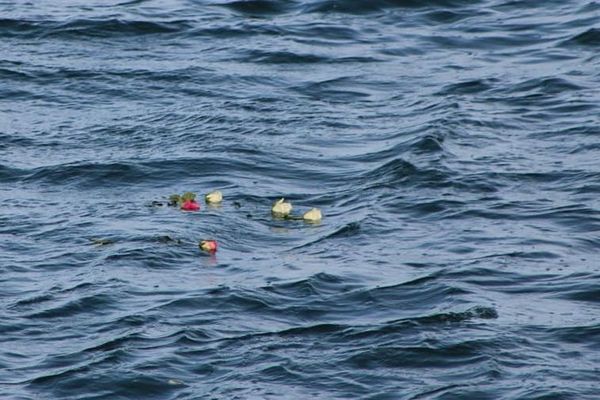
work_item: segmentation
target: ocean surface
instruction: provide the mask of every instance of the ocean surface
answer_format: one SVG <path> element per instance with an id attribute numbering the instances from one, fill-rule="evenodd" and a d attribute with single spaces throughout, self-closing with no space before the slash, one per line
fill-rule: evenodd
<path id="1" fill-rule="evenodd" d="M 502 399 L 577 400 L 600 399 L 600 1 L 417 0 L 133 0 L 0 1 L 0 400 L 242 399 Z M 187 213 L 166 205 L 167 196 L 191 190 L 201 196 L 216 188 L 224 193 L 223 204 Z M 325 215 L 320 224 L 272 218 L 270 207 L 279 196 L 291 200 L 296 216 L 315 206 Z M 215 255 L 202 254 L 197 245 L 201 239 L 216 239 L 220 247 Z"/>

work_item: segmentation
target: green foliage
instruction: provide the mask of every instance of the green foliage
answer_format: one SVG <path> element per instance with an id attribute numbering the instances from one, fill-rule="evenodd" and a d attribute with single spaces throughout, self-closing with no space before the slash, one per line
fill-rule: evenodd
<path id="1" fill-rule="evenodd" d="M 192 192 L 185 192 L 181 197 L 181 201 L 183 202 L 191 200 L 195 200 L 196 198 L 196 194 Z"/>
<path id="2" fill-rule="evenodd" d="M 172 207 L 180 206 L 185 202 L 189 200 L 195 200 L 197 196 L 196 193 L 190 192 L 186 192 L 182 195 L 176 194 L 169 195 L 169 206 L 174 206 Z"/>
<path id="3" fill-rule="evenodd" d="M 175 206 L 179 204 L 181 200 L 181 196 L 178 194 L 174 194 L 170 196 L 169 197 L 169 203 L 171 206 Z"/>

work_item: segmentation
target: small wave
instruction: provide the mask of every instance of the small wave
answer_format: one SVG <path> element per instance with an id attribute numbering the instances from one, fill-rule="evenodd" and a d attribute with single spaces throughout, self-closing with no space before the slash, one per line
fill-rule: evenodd
<path id="1" fill-rule="evenodd" d="M 68 185 L 87 186 L 111 184 L 125 185 L 143 182 L 163 181 L 182 177 L 213 176 L 226 168 L 231 175 L 237 168 L 239 172 L 261 168 L 241 160 L 233 160 L 219 157 L 215 158 L 208 157 L 203 159 L 171 159 L 134 162 L 90 163 L 84 163 L 57 165 L 41 167 L 28 171 L 18 171 L 24 182 L 30 183 L 34 182 L 38 183 Z M 17 171 L 7 169 L 6 175 L 10 175 L 11 170 L 14 175 Z M 267 170 L 277 174 L 277 170 L 263 167 Z"/>
<path id="2" fill-rule="evenodd" d="M 52 184 L 67 184 L 73 182 L 87 182 L 92 185 L 122 182 L 138 182 L 148 177 L 149 172 L 146 172 L 143 166 L 126 163 L 112 163 L 110 164 L 89 164 L 61 165 L 38 168 L 24 178 L 24 182 L 42 182 Z"/>
<path id="3" fill-rule="evenodd" d="M 345 238 L 357 235 L 360 230 L 360 222 L 351 222 L 339 228 L 323 239 L 341 238 Z"/>
<path id="4" fill-rule="evenodd" d="M 341 291 L 346 291 L 358 288 L 359 283 L 350 283 L 338 276 L 322 272 L 314 275 L 307 279 L 286 283 L 275 284 L 262 288 L 265 290 L 282 296 L 291 297 L 311 296 L 318 295 L 318 296 L 335 294 Z"/>
<path id="5" fill-rule="evenodd" d="M 239 24 L 219 26 L 214 27 L 210 26 L 206 27 L 204 26 L 192 28 L 189 32 L 189 37 L 206 37 L 226 39 L 227 38 L 248 38 L 254 36 L 276 36 L 278 37 L 284 35 L 286 31 L 276 26 L 261 24 L 239 23 Z"/>
<path id="6" fill-rule="evenodd" d="M 371 182 L 376 181 L 382 184 L 392 184 L 407 181 L 418 174 L 418 169 L 411 163 L 399 158 L 388 162 L 370 171 L 363 175 L 363 180 Z"/>
<path id="7" fill-rule="evenodd" d="M 476 364 L 484 361 L 488 358 L 480 352 L 480 344 L 476 342 L 464 342 L 459 344 L 449 345 L 441 345 L 438 347 L 429 347 L 397 346 L 393 347 L 387 346 L 379 346 L 373 349 L 363 351 L 348 358 L 345 362 L 354 368 L 367 369 L 390 368 L 429 368 L 440 365 L 451 366 L 455 368 L 466 365 Z"/>
<path id="8" fill-rule="evenodd" d="M 443 218 L 449 215 L 456 214 L 460 210 L 467 206 L 467 203 L 461 201 L 451 200 L 433 200 L 429 201 L 413 202 L 407 204 L 400 203 L 395 197 L 388 202 L 388 208 L 390 212 L 395 212 L 403 214 L 407 213 L 414 218 Z"/>
<path id="9" fill-rule="evenodd" d="M 339 44 L 350 43 L 361 39 L 361 32 L 351 27 L 324 23 L 312 23 L 290 28 L 286 31 L 288 35 L 292 35 L 298 39 L 301 38 L 306 38 L 325 44 Z"/>
<path id="10" fill-rule="evenodd" d="M 415 398 L 594 398 L 597 379 L 595 366 L 600 330 L 594 314 L 599 303 L 597 256 L 600 238 L 598 150 L 598 4 L 589 0 L 544 2 L 460 0 L 196 0 L 170 1 L 142 0 L 31 2 L 0 4 L 0 93 L 0 252 L 2 260 L 0 380 L 5 398 L 109 399 L 118 398 Z M 217 189 L 226 195 L 222 205 L 187 214 L 163 204 L 168 194 L 190 190 L 202 193 Z M 297 216 L 310 207 L 320 207 L 325 217 L 320 224 L 273 219 L 268 209 L 278 195 L 291 199 Z M 211 237 L 219 240 L 219 252 L 208 256 L 198 250 L 198 240 Z"/>
<path id="11" fill-rule="evenodd" d="M 454 312 L 442 313 L 415 319 L 417 322 L 426 324 L 435 323 L 435 324 L 445 322 L 461 322 L 473 319 L 498 319 L 498 313 L 495 308 L 489 307 L 477 306 L 462 312 Z"/>
<path id="12" fill-rule="evenodd" d="M 377 59 L 370 57 L 341 57 L 335 58 L 328 56 L 312 54 L 302 54 L 286 51 L 270 51 L 252 50 L 247 52 L 247 54 L 239 59 L 244 62 L 248 62 L 262 64 L 315 64 L 332 63 L 336 64 L 349 63 L 368 63 L 378 61 Z"/>
<path id="13" fill-rule="evenodd" d="M 537 78 L 528 80 L 511 86 L 508 92 L 511 93 L 536 92 L 551 95 L 559 94 L 564 92 L 581 90 L 581 87 L 563 78 L 551 77 L 547 77 L 543 78 Z"/>
<path id="14" fill-rule="evenodd" d="M 434 167 L 425 169 L 416 167 L 415 165 L 401 158 L 396 158 L 363 174 L 360 178 L 360 182 L 369 187 L 393 187 L 401 185 L 421 187 L 441 188 L 455 186 L 477 191 L 488 191 L 490 185 L 484 185 L 479 181 L 471 183 L 466 178 L 456 179 L 451 179 L 451 172 L 441 167 Z"/>
<path id="15" fill-rule="evenodd" d="M 276 332 L 272 332 L 263 334 L 269 336 L 275 335 L 280 336 L 293 336 L 318 335 L 338 333 L 348 329 L 348 325 L 324 323 L 322 324 L 318 324 L 291 328 Z"/>
<path id="16" fill-rule="evenodd" d="M 544 329 L 546 332 L 556 336 L 562 341 L 569 343 L 581 343 L 597 350 L 597 340 L 600 336 L 600 324 L 593 324 L 582 326 L 567 326 L 555 328 Z"/>
<path id="17" fill-rule="evenodd" d="M 318 0 L 318 1 L 305 5 L 302 12 L 309 13 L 326 13 L 330 12 L 343 13 L 362 13 L 379 12 L 383 10 L 386 2 L 378 0 L 372 1 L 368 1 L 344 0 L 340 1 L 332 0 Z"/>
<path id="18" fill-rule="evenodd" d="M 438 94 L 442 96 L 453 95 L 478 94 L 489 90 L 494 87 L 494 81 L 476 80 L 471 80 L 473 81 L 468 81 L 449 85 L 443 88 Z"/>
<path id="19" fill-rule="evenodd" d="M 10 167 L 0 164 L 0 182 L 10 183 L 19 181 L 23 177 L 26 175 L 25 171 L 15 168 Z"/>
<path id="20" fill-rule="evenodd" d="M 432 21 L 438 23 L 451 24 L 473 15 L 473 13 L 460 12 L 456 11 L 446 10 L 437 10 L 426 13 L 426 17 Z"/>
<path id="21" fill-rule="evenodd" d="M 418 154 L 426 154 L 440 152 L 445 151 L 443 144 L 444 140 L 444 136 L 440 134 L 428 134 L 416 140 L 411 146 L 414 152 Z"/>
<path id="22" fill-rule="evenodd" d="M 565 298 L 570 300 L 595 303 L 600 303 L 600 285 L 581 284 L 578 288 L 571 288 L 565 287 L 561 288 L 562 290 L 555 289 L 555 292 L 559 292 L 561 298 Z"/>
<path id="23" fill-rule="evenodd" d="M 596 47 L 600 46 L 600 29 L 596 28 L 590 28 L 590 29 L 571 38 L 563 42 L 562 45 L 565 46 L 573 45 L 589 47 Z"/>
<path id="24" fill-rule="evenodd" d="M 67 302 L 44 310 L 27 315 L 27 318 L 36 319 L 49 319 L 63 317 L 68 318 L 80 314 L 91 314 L 95 315 L 100 314 L 110 305 L 115 303 L 115 299 L 111 296 L 102 294 L 93 294 L 95 295 L 81 296 L 76 299 L 67 301 Z"/>
<path id="25" fill-rule="evenodd" d="M 38 20 L 28 20 L 4 19 L 0 20 L 0 37 L 18 36 L 51 38 L 104 37 L 131 37 L 131 35 L 149 35 L 182 32 L 190 29 L 192 25 L 187 20 L 163 21 L 135 20 L 128 20 L 112 18 L 100 20 L 94 19 L 81 19 L 66 21 Z"/>
<path id="26" fill-rule="evenodd" d="M 443 144 L 445 139 L 445 135 L 441 133 L 428 133 L 423 135 L 404 141 L 392 146 L 376 151 L 363 153 L 343 158 L 346 160 L 358 162 L 367 162 L 384 161 L 397 158 L 399 155 L 410 154 L 432 154 L 445 151 Z M 427 123 L 426 128 L 432 127 L 436 128 L 436 123 Z M 419 127 L 419 131 L 423 128 Z"/>
<path id="27" fill-rule="evenodd" d="M 285 13 L 292 10 L 295 5 L 295 1 L 289 1 L 283 2 L 268 0 L 241 0 L 237 1 L 233 1 L 225 3 L 221 3 L 220 6 L 230 9 L 238 13 L 255 16 L 260 16 Z"/>
<path id="28" fill-rule="evenodd" d="M 319 56 L 311 54 L 301 54 L 285 51 L 269 51 L 251 50 L 243 59 L 243 61 L 255 63 L 276 64 L 304 64 L 321 63 L 327 61 L 328 57 Z"/>
<path id="29" fill-rule="evenodd" d="M 39 307 L 39 303 L 45 303 L 49 301 L 54 300 L 57 296 L 61 296 L 68 293 L 77 292 L 84 290 L 93 288 L 93 284 L 89 282 L 84 282 L 68 288 L 56 287 L 50 288 L 46 293 L 25 298 L 17 300 L 11 307 L 12 308 L 27 307 L 35 305 Z"/>
<path id="30" fill-rule="evenodd" d="M 401 8 L 424 8 L 428 7 L 437 8 L 449 8 L 458 7 L 474 3 L 464 0 L 425 0 L 421 1 L 417 0 L 373 0 L 369 1 L 351 0 L 317 0 L 305 6 L 303 12 L 330 12 L 356 14 L 361 14 L 367 12 L 380 12 L 388 9 Z"/>
<path id="31" fill-rule="evenodd" d="M 0 67 L 0 78 L 6 79 L 12 81 L 16 81 L 30 79 L 31 75 L 22 71 L 4 67 Z"/>
<path id="32" fill-rule="evenodd" d="M 469 294 L 467 290 L 437 282 L 435 282 L 435 277 L 428 279 L 423 279 L 386 286 L 380 286 L 373 288 L 358 289 L 349 293 L 340 295 L 336 300 L 342 304 L 366 304 L 383 305 L 386 307 L 399 307 L 402 309 L 419 309 L 426 304 L 431 305 L 451 296 L 459 296 Z"/>

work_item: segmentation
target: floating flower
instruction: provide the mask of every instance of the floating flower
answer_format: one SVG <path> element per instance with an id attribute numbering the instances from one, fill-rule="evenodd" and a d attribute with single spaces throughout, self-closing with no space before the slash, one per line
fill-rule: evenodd
<path id="1" fill-rule="evenodd" d="M 211 203 L 219 203 L 222 201 L 223 197 L 222 193 L 219 191 L 214 191 L 205 195 L 205 199 L 206 203 L 210 204 Z"/>
<path id="2" fill-rule="evenodd" d="M 185 211 L 196 211 L 200 210 L 200 205 L 194 200 L 185 200 L 181 206 L 181 209 Z"/>
<path id="3" fill-rule="evenodd" d="M 318 222 L 322 219 L 322 215 L 321 211 L 317 208 L 312 208 L 312 209 L 308 211 L 303 215 L 303 219 L 307 222 Z"/>
<path id="4" fill-rule="evenodd" d="M 174 207 L 181 207 L 182 210 L 191 211 L 196 211 L 200 209 L 200 207 L 196 201 L 196 193 L 190 192 L 186 192 L 180 196 L 180 195 L 176 194 L 172 194 L 169 198 L 169 206 Z M 187 205 L 183 205 L 187 203 Z"/>
<path id="5" fill-rule="evenodd" d="M 292 209 L 292 206 L 290 202 L 285 202 L 285 198 L 281 198 L 274 203 L 271 210 L 273 214 L 277 215 L 278 216 L 285 216 L 289 215 Z"/>
<path id="6" fill-rule="evenodd" d="M 217 250 L 217 246 L 218 248 L 217 242 L 214 240 L 201 240 L 199 244 L 199 248 L 203 251 L 211 253 L 215 253 Z"/>

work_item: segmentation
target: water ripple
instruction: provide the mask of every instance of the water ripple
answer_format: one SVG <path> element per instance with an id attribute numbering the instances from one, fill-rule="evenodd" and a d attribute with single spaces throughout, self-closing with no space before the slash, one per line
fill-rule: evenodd
<path id="1" fill-rule="evenodd" d="M 398 399 L 596 399 L 600 268 L 596 262 L 600 228 L 598 56 L 600 5 L 586 0 L 534 2 L 495 0 L 293 0 L 75 1 L 44 4 L 0 1 L 0 318 L 0 398 L 72 399 L 323 398 Z M 202 195 L 217 188 L 225 194 L 223 203 L 190 214 L 167 205 L 169 195 L 190 190 Z M 271 216 L 270 205 L 281 196 L 292 201 L 296 218 L 314 206 L 322 209 L 324 217 L 319 224 Z M 217 254 L 201 254 L 198 241 L 212 238 L 220 242 Z"/>

